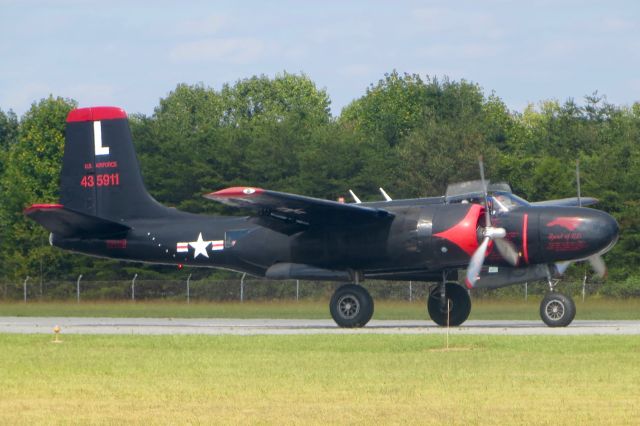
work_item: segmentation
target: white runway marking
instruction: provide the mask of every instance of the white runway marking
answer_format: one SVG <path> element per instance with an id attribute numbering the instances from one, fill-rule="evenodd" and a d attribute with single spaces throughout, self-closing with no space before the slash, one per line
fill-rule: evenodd
<path id="1" fill-rule="evenodd" d="M 337 327 L 332 320 L 264 319 L 181 319 L 159 318 L 94 318 L 72 317 L 0 317 L 0 333 L 52 333 L 54 325 L 60 325 L 63 334 L 125 334 L 148 335 L 187 334 L 225 335 L 297 335 L 320 334 L 440 334 L 446 332 L 445 328 L 439 327 L 430 321 L 408 320 L 372 320 L 366 327 L 358 329 L 345 329 Z M 598 320 L 594 321 L 576 320 L 567 328 L 548 328 L 540 321 L 476 320 L 466 322 L 460 327 L 451 327 L 450 334 L 532 335 L 640 335 L 640 321 L 612 321 Z"/>

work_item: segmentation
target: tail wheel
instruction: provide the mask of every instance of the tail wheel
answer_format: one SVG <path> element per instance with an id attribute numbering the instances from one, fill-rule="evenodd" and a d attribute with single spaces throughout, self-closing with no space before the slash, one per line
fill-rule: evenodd
<path id="1" fill-rule="evenodd" d="M 429 315 L 434 322 L 441 326 L 446 326 L 448 321 L 450 326 L 459 326 L 467 320 L 471 310 L 471 300 L 467 290 L 456 283 L 446 283 L 445 290 L 446 299 L 445 304 L 441 303 L 441 299 L 439 286 L 435 286 L 431 291 L 428 299 L 427 308 Z M 441 309 L 444 305 L 445 309 Z"/>
<path id="2" fill-rule="evenodd" d="M 573 320 L 576 314 L 576 307 L 574 301 L 569 296 L 559 293 L 548 293 L 543 299 L 540 305 L 540 314 L 541 318 L 546 325 L 550 327 L 564 327 L 569 325 Z"/>
<path id="3" fill-rule="evenodd" d="M 339 327 L 356 328 L 365 326 L 373 315 L 374 307 L 373 300 L 368 291 L 361 286 L 353 284 L 349 284 L 339 287 L 334 293 L 330 302 L 330 312 L 332 317 Z"/>

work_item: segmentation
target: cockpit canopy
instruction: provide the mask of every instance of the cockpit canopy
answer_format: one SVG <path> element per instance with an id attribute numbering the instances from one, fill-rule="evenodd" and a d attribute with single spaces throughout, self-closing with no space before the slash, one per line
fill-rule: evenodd
<path id="1" fill-rule="evenodd" d="M 487 189 L 489 206 L 489 210 L 495 213 L 509 211 L 519 207 L 523 207 L 530 206 L 530 203 L 523 199 L 512 193 L 511 188 L 508 184 L 503 182 L 492 184 L 487 180 Z M 476 180 L 450 184 L 447 188 L 445 196 L 445 203 L 474 203 L 484 205 L 484 193 L 481 180 Z"/>

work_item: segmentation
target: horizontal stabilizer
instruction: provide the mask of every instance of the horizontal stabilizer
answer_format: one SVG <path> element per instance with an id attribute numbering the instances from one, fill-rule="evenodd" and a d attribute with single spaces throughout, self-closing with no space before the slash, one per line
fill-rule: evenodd
<path id="1" fill-rule="evenodd" d="M 111 236 L 124 233 L 128 231 L 130 227 L 119 223 L 82 213 L 66 208 L 62 205 L 58 204 L 35 204 L 25 210 L 24 214 L 38 223 L 51 232 L 66 238 L 83 237 L 93 237 L 98 238 Z"/>

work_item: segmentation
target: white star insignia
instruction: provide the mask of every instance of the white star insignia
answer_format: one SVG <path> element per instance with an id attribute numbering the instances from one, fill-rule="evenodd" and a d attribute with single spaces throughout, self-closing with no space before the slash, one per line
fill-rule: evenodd
<path id="1" fill-rule="evenodd" d="M 197 241 L 187 243 L 194 248 L 194 259 L 201 255 L 201 254 L 207 258 L 209 258 L 209 256 L 207 252 L 207 248 L 211 243 L 211 241 L 204 241 L 202 237 L 202 233 L 199 233 L 199 235 Z"/>

